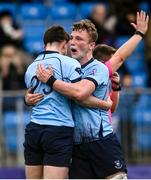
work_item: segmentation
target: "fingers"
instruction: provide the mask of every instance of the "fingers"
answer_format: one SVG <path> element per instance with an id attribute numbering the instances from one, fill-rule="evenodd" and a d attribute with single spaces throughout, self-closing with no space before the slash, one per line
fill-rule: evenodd
<path id="1" fill-rule="evenodd" d="M 144 34 L 145 34 L 148 28 L 149 17 L 150 16 L 146 14 L 146 12 L 141 10 L 140 12 L 137 12 L 137 19 L 136 30 L 137 30 L 143 33 Z M 132 26 L 135 28 L 135 24 L 133 22 Z"/>
<path id="2" fill-rule="evenodd" d="M 31 105 L 34 105 L 42 100 L 44 97 L 42 94 L 38 93 L 34 94 L 27 94 L 26 97 L 26 102 Z"/>
<path id="3" fill-rule="evenodd" d="M 44 83 L 47 82 L 47 74 L 46 74 L 44 66 L 40 64 L 37 65 L 36 75 L 39 80 Z M 46 76 L 46 80 L 45 78 Z"/>
<path id="4" fill-rule="evenodd" d="M 146 19 L 146 13 L 143 11 L 141 11 L 142 17 L 142 21 L 145 21 Z"/>
<path id="5" fill-rule="evenodd" d="M 137 14 L 136 22 L 138 22 L 140 17 L 140 13 L 138 11 Z"/>
<path id="6" fill-rule="evenodd" d="M 119 76 L 118 72 L 114 72 L 113 76 Z"/>
<path id="7" fill-rule="evenodd" d="M 36 75 L 37 73 L 40 77 L 43 73 L 43 69 L 44 69 L 42 65 L 40 64 L 38 64 L 37 66 Z"/>
<path id="8" fill-rule="evenodd" d="M 38 96 L 36 97 L 35 97 L 29 100 L 30 104 L 33 104 L 34 105 L 39 102 L 43 99 L 43 96 Z"/>
<path id="9" fill-rule="evenodd" d="M 120 76 L 114 76 L 111 81 L 112 83 L 113 88 L 114 86 L 118 86 L 116 85 L 120 83 Z"/>
<path id="10" fill-rule="evenodd" d="M 137 28 L 136 24 L 132 23 L 131 24 L 134 28 L 135 30 Z"/>
<path id="11" fill-rule="evenodd" d="M 115 71 L 112 77 L 112 81 L 114 82 L 115 80 L 115 82 L 120 81 L 120 77 L 118 73 L 116 72 Z"/>
<path id="12" fill-rule="evenodd" d="M 46 83 L 48 80 L 53 74 L 53 70 L 50 65 L 49 65 L 47 69 L 43 66 L 45 65 L 39 64 L 37 66 L 36 75 L 37 77 L 41 82 Z"/>
<path id="13" fill-rule="evenodd" d="M 141 10 L 140 12 L 137 12 L 137 21 L 139 22 L 140 21 L 144 21 L 146 17 L 146 13 L 145 12 Z"/>
<path id="14" fill-rule="evenodd" d="M 53 75 L 53 70 L 49 64 L 48 69 Z"/>
<path id="15" fill-rule="evenodd" d="M 148 27 L 149 19 L 149 15 L 147 15 L 146 18 L 146 23 Z"/>

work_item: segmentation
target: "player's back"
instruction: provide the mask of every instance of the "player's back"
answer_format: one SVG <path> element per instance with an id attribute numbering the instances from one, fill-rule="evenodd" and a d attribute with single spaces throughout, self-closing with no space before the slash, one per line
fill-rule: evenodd
<path id="1" fill-rule="evenodd" d="M 70 100 L 66 97 L 57 92 L 52 89 L 47 85 L 44 83 L 42 83 L 37 79 L 36 74 L 37 65 L 39 64 L 43 64 L 46 69 L 49 65 L 53 68 L 54 72 L 54 76 L 58 79 L 63 80 L 67 82 L 73 82 L 71 81 L 77 79 L 81 76 L 80 75 L 76 69 L 77 68 L 81 68 L 79 63 L 76 60 L 60 54 L 56 52 L 52 51 L 47 51 L 40 53 L 33 63 L 29 66 L 26 72 L 25 76 L 25 80 L 27 87 L 28 88 L 32 88 L 35 94 L 36 93 L 41 93 L 44 95 L 44 99 L 38 103 L 32 108 L 31 121 L 39 124 L 43 124 L 61 126 L 66 126 L 73 127 L 74 123 L 72 117 L 71 108 L 71 104 Z"/>

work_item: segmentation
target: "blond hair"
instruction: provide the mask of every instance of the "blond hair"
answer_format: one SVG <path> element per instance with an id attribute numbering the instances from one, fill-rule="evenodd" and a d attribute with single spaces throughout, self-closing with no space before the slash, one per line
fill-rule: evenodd
<path id="1" fill-rule="evenodd" d="M 85 30 L 88 32 L 90 38 L 90 42 L 96 42 L 98 37 L 98 34 L 95 26 L 90 20 L 86 19 L 85 19 L 83 20 L 82 20 L 73 24 L 72 30 L 74 31 Z"/>

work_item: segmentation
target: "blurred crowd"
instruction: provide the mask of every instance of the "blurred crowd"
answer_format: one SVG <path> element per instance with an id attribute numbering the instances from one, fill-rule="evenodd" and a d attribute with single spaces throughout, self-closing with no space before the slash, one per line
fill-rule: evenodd
<path id="1" fill-rule="evenodd" d="M 8 10 L 3 10 L 5 11 L 0 11 L 0 35 L 0 69 L 3 86 L 3 90 L 16 90 L 25 88 L 24 79 L 24 75 L 26 68 L 32 61 L 35 55 L 28 52 L 24 45 L 24 39 L 25 35 L 22 28 L 17 21 Z M 129 37 L 134 34 L 134 29 L 130 23 L 135 22 L 136 12 L 141 9 L 145 8 L 148 14 L 151 12 L 150 1 L 134 0 L 101 0 L 102 1 L 97 0 L 98 4 L 93 8 L 91 14 L 87 18 L 91 20 L 95 25 L 98 31 L 99 36 L 97 44 L 103 43 L 116 47 L 116 39 L 121 36 L 125 36 Z M 145 44 L 144 49 L 144 58 L 147 74 L 147 87 L 151 87 L 151 33 L 151 22 L 150 20 L 148 33 L 146 35 L 144 41 Z M 128 68 L 124 64 L 120 70 L 123 86 L 127 88 L 132 87 L 132 75 Z M 53 0 L 38 0 L 28 0 L 20 1 L 15 0 L 9 1 L 5 0 L 1 0 L 0 3 L 6 2 L 13 3 L 26 3 L 38 2 L 46 4 L 51 6 Z M 83 0 L 68 0 L 68 2 L 74 3 L 78 6 Z M 91 2 L 93 1 L 87 0 L 86 2 Z"/>
<path id="2" fill-rule="evenodd" d="M 31 59 L 29 55 L 26 52 L 24 48 L 23 41 L 24 35 L 22 30 L 14 21 L 12 15 L 9 11 L 5 10 L 5 11 L 0 12 L 0 35 L 1 33 L 0 40 L 0 68 L 1 72 L 2 84 L 4 90 L 12 90 L 25 89 L 24 80 L 24 75 L 26 68 L 29 63 L 31 63 Z"/>

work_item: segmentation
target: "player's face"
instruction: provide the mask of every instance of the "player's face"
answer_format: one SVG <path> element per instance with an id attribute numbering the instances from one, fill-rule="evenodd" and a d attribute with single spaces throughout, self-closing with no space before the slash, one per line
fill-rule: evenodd
<path id="1" fill-rule="evenodd" d="M 90 48 L 89 35 L 86 30 L 80 30 L 76 31 L 72 31 L 71 35 L 70 46 L 71 54 L 72 58 L 74 58 L 78 60 L 80 60 L 86 57 L 88 53 L 89 53 L 91 49 Z"/>

